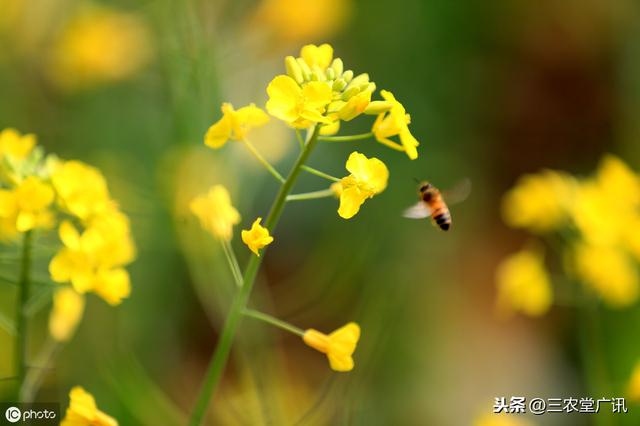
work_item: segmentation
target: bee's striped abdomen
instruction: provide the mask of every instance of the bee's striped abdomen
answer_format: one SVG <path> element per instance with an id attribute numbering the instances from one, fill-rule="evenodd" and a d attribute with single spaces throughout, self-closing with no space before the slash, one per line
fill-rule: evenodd
<path id="1" fill-rule="evenodd" d="M 446 231 L 450 228 L 451 224 L 451 216 L 449 211 L 446 207 L 438 209 L 432 216 L 433 220 L 441 229 Z"/>

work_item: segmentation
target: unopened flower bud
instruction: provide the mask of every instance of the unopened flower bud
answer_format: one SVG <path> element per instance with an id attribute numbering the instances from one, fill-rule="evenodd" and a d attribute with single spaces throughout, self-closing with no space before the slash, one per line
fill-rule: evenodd
<path id="1" fill-rule="evenodd" d="M 347 87 L 347 90 L 353 87 L 358 87 L 364 84 L 370 83 L 369 82 L 369 76 L 366 72 L 357 76 L 350 81 Z"/>
<path id="2" fill-rule="evenodd" d="M 331 67 L 334 71 L 336 75 L 337 76 L 341 76 L 343 72 L 344 68 L 343 67 L 343 61 L 339 58 L 335 58 L 332 63 Z"/>
<path id="3" fill-rule="evenodd" d="M 360 91 L 358 87 L 350 87 L 352 88 L 348 88 L 342 95 L 342 100 L 347 101 L 352 97 L 360 93 Z"/>
<path id="4" fill-rule="evenodd" d="M 336 76 L 335 71 L 332 69 L 334 68 L 328 68 L 324 71 L 327 78 L 327 80 L 335 80 Z"/>
<path id="5" fill-rule="evenodd" d="M 340 92 L 347 86 L 347 82 L 343 79 L 342 78 L 338 78 L 338 79 L 334 81 L 332 88 L 335 91 Z"/>
<path id="6" fill-rule="evenodd" d="M 366 114 L 373 115 L 377 115 L 388 111 L 392 108 L 392 103 L 387 101 L 373 101 L 369 103 L 364 112 Z"/>
<path id="7" fill-rule="evenodd" d="M 354 74 L 352 70 L 347 70 L 342 74 L 342 78 L 348 83 L 353 79 Z"/>
<path id="8" fill-rule="evenodd" d="M 311 70 L 306 62 L 301 58 L 297 58 L 296 60 L 301 69 L 304 80 L 307 81 L 311 80 Z"/>
<path id="9" fill-rule="evenodd" d="M 304 78 L 302 70 L 299 64 L 293 56 L 287 56 L 285 59 L 285 65 L 288 75 L 295 80 L 298 84 L 302 84 L 304 82 Z"/>
<path id="10" fill-rule="evenodd" d="M 311 76 L 311 80 L 314 81 L 326 81 L 326 79 L 327 79 L 325 74 L 321 68 L 315 65 L 312 69 Z"/>

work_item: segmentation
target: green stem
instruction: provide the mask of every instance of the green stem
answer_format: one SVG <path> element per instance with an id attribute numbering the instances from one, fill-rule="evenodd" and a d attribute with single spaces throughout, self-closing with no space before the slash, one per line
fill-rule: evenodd
<path id="1" fill-rule="evenodd" d="M 233 341 L 241 318 L 249 300 L 258 270 L 267 248 L 265 248 L 262 256 L 251 256 L 244 274 L 243 285 L 235 295 L 225 321 L 216 347 L 207 370 L 202 387 L 197 398 L 190 420 L 189 425 L 196 426 L 201 424 L 206 413 L 211 398 L 219 382 L 228 359 Z M 285 206 L 286 198 L 290 192 L 301 171 L 301 166 L 304 165 L 317 143 L 319 126 L 316 126 L 310 134 L 309 139 L 292 168 L 286 180 L 280 188 L 265 222 L 265 226 L 272 234 Z"/>
<path id="2" fill-rule="evenodd" d="M 301 167 L 302 169 L 303 170 L 307 172 L 334 182 L 339 182 L 341 179 L 328 174 L 321 171 L 305 165 Z"/>
<path id="3" fill-rule="evenodd" d="M 579 309 L 580 313 L 580 347 L 583 360 L 583 367 L 589 392 L 595 400 L 601 397 L 611 395 L 611 387 L 606 364 L 606 360 L 602 338 L 602 331 L 599 316 L 597 302 L 594 298 L 586 294 Z M 614 423 L 612 417 L 606 412 L 601 412 L 594 417 L 594 424 L 601 426 L 610 426 Z"/>
<path id="4" fill-rule="evenodd" d="M 32 402 L 37 393 L 46 374 L 57 353 L 61 346 L 61 344 L 50 337 L 45 343 L 35 362 L 35 368 L 32 368 L 27 374 L 23 385 L 20 391 L 20 401 L 28 403 Z"/>
<path id="5" fill-rule="evenodd" d="M 221 240 L 221 243 L 225 257 L 228 263 L 234 279 L 235 284 L 239 287 L 243 286 L 242 285 L 242 274 L 236 257 L 232 247 L 230 243 L 225 240 Z"/>
<path id="6" fill-rule="evenodd" d="M 29 298 L 29 293 L 31 258 L 32 231 L 24 232 L 21 259 L 21 266 L 18 284 L 18 293 L 16 311 L 16 327 L 15 364 L 15 369 L 18 380 L 17 385 L 18 394 L 23 385 L 27 371 L 27 324 L 28 318 L 26 309 Z"/>
<path id="7" fill-rule="evenodd" d="M 296 138 L 299 144 L 301 150 L 302 148 L 303 150 L 305 142 L 303 138 L 299 129 L 295 129 Z"/>
<path id="8" fill-rule="evenodd" d="M 297 335 L 301 337 L 306 333 L 301 329 L 293 325 L 272 316 L 268 314 L 251 309 L 245 309 L 243 312 L 244 315 L 267 323 L 289 332 Z"/>
<path id="9" fill-rule="evenodd" d="M 265 159 L 259 152 L 248 140 L 245 139 L 242 141 L 247 148 L 252 154 L 280 183 L 285 183 L 285 178 Z"/>
<path id="10" fill-rule="evenodd" d="M 367 139 L 373 136 L 372 131 L 367 133 L 344 136 L 329 136 L 319 137 L 318 139 L 322 141 L 331 142 L 346 142 Z"/>
<path id="11" fill-rule="evenodd" d="M 296 194 L 289 195 L 286 199 L 288 201 L 292 201 L 309 200 L 314 199 L 325 198 L 335 196 L 335 192 L 331 189 L 325 189 L 327 190 L 322 190 L 311 192 Z"/>

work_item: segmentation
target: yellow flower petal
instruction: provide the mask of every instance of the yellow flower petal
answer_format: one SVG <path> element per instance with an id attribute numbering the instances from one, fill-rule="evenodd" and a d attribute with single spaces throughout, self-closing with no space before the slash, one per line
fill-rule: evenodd
<path id="1" fill-rule="evenodd" d="M 249 248 L 252 252 L 259 256 L 259 250 L 264 247 L 272 243 L 274 239 L 269 233 L 268 229 L 260 225 L 261 219 L 263 219 L 259 217 L 254 221 L 250 230 L 243 230 L 241 233 L 242 240 Z"/>
<path id="2" fill-rule="evenodd" d="M 70 403 L 67 409 L 65 417 L 60 424 L 62 426 L 118 426 L 118 422 L 114 419 L 98 409 L 94 397 L 89 393 L 85 391 L 82 387 L 76 386 L 71 390 L 69 395 L 70 399 Z"/>
<path id="3" fill-rule="evenodd" d="M 547 312 L 551 306 L 553 297 L 550 281 L 544 265 L 542 256 L 538 253 L 529 250 L 525 250 L 507 257 L 497 268 L 498 307 L 507 311 L 519 311 L 531 316 L 540 316 Z"/>
<path id="4" fill-rule="evenodd" d="M 105 300 L 108 303 L 113 306 L 120 304 L 124 298 L 127 298 L 130 294 L 131 290 L 129 274 L 126 270 L 121 268 L 117 269 L 100 271 L 97 275 L 94 289 L 95 293 Z"/>
<path id="5" fill-rule="evenodd" d="M 351 371 L 355 365 L 352 356 L 356 348 L 360 335 L 360 328 L 358 324 L 351 322 L 328 335 L 313 329 L 306 330 L 303 336 L 303 341 L 309 346 L 327 355 L 330 365 L 333 370 L 342 372 Z"/>
<path id="6" fill-rule="evenodd" d="M 331 63 L 333 59 L 333 49 L 331 45 L 325 43 L 319 46 L 311 44 L 303 46 L 301 50 L 300 55 L 303 59 L 310 67 L 317 66 L 323 70 L 327 68 Z"/>
<path id="7" fill-rule="evenodd" d="M 226 142 L 229 138 L 231 134 L 231 123 L 229 117 L 225 115 L 218 121 L 211 126 L 209 128 L 205 136 L 205 145 L 215 149 L 222 147 Z"/>
<path id="8" fill-rule="evenodd" d="M 49 331 L 53 339 L 62 342 L 68 341 L 73 335 L 83 315 L 85 303 L 84 297 L 69 287 L 63 287 L 55 292 L 53 298 L 53 306 L 49 318 Z"/>
<path id="9" fill-rule="evenodd" d="M 200 221 L 202 227 L 216 237 L 227 241 L 231 240 L 233 232 L 233 226 L 240 222 L 240 216 L 238 212 L 232 205 L 229 193 L 225 187 L 221 185 L 217 185 L 209 189 L 208 193 L 195 197 L 190 204 L 190 208 L 192 212 Z"/>
<path id="10" fill-rule="evenodd" d="M 284 75 L 281 75 L 274 78 L 267 87 L 267 92 L 269 96 L 266 106 L 268 112 L 272 115 L 286 122 L 292 123 L 300 117 L 296 107 L 302 98 L 302 90 L 292 78 Z"/>
<path id="11" fill-rule="evenodd" d="M 337 213 L 343 218 L 349 219 L 357 214 L 361 206 L 366 200 L 381 192 L 386 188 L 389 175 L 388 169 L 384 163 L 376 158 L 369 159 L 361 153 L 353 152 L 349 157 L 346 163 L 346 168 L 352 174 L 340 180 L 340 205 Z"/>

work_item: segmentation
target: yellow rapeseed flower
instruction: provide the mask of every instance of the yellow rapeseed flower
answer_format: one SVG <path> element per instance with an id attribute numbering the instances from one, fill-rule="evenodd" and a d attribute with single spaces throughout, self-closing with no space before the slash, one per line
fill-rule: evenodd
<path id="1" fill-rule="evenodd" d="M 312 39 L 323 39 L 331 36 L 339 30 L 347 21 L 352 7 L 352 0 L 261 0 L 258 5 L 251 23 L 251 27 L 259 27 L 262 32 L 266 28 L 280 40 L 289 45 Z"/>
<path id="2" fill-rule="evenodd" d="M 67 408 L 65 417 L 60 424 L 62 426 L 118 426 L 118 422 L 113 418 L 98 409 L 94 397 L 81 387 L 77 386 L 71 390 L 69 395 L 70 399 L 69 407 Z"/>
<path id="3" fill-rule="evenodd" d="M 566 174 L 550 170 L 544 170 L 538 173 L 525 175 L 520 178 L 514 187 L 507 192 L 503 198 L 502 207 L 503 218 L 509 226 L 528 229 L 533 232 L 540 233 L 556 229 L 569 219 L 569 210 L 572 204 L 577 186 L 575 179 Z"/>
<path id="4" fill-rule="evenodd" d="M 53 339 L 60 342 L 64 342 L 70 340 L 74 333 L 83 315 L 85 304 L 84 297 L 71 288 L 64 287 L 55 291 L 53 298 L 53 306 L 49 318 L 49 332 Z"/>
<path id="5" fill-rule="evenodd" d="M 301 88 L 293 78 L 286 75 L 278 75 L 268 84 L 267 91 L 269 98 L 266 107 L 270 114 L 284 121 L 290 125 L 297 128 L 306 128 L 315 123 L 331 124 L 331 120 L 324 115 L 327 105 L 332 101 L 332 89 L 327 83 L 317 81 L 308 83 Z"/>
<path id="6" fill-rule="evenodd" d="M 217 185 L 210 188 L 207 194 L 200 195 L 194 198 L 189 205 L 192 212 L 200 221 L 202 227 L 216 237 L 226 241 L 230 241 L 233 234 L 233 226 L 239 223 L 241 218 L 239 212 L 232 206 L 229 193 L 225 187 L 221 185 Z"/>
<path id="7" fill-rule="evenodd" d="M 389 138 L 399 136 L 401 144 L 400 149 L 404 150 L 408 157 L 413 160 L 418 157 L 417 148 L 420 144 L 411 133 L 408 127 L 410 123 L 410 117 L 406 112 L 404 107 L 394 96 L 391 92 L 382 89 L 381 94 L 390 107 L 387 111 L 379 114 L 372 127 L 372 131 L 375 137 L 379 142 L 398 150 L 398 144 Z"/>
<path id="8" fill-rule="evenodd" d="M 113 203 L 110 198 L 105 178 L 100 171 L 96 168 L 79 161 L 66 161 L 58 164 L 53 168 L 51 180 L 58 196 L 58 202 L 63 209 L 82 220 L 87 220 L 92 216 L 110 208 Z"/>
<path id="9" fill-rule="evenodd" d="M 389 175 L 388 169 L 384 163 L 375 157 L 370 159 L 358 152 L 352 152 L 346 163 L 346 169 L 352 174 L 341 179 L 340 184 L 340 188 L 334 188 L 334 192 L 339 192 L 340 202 L 338 213 L 342 218 L 347 219 L 351 218 L 357 214 L 361 206 L 366 200 L 381 192 L 386 188 Z"/>
<path id="10" fill-rule="evenodd" d="M 147 26 L 137 15 L 113 10 L 103 7 L 89 7 L 73 17 L 63 30 L 51 50 L 49 68 L 50 78 L 62 89 L 77 89 L 126 79 L 138 72 L 142 67 L 148 63 L 152 55 L 151 38 Z"/>
<path id="11" fill-rule="evenodd" d="M 500 309 L 508 311 L 518 311 L 531 316 L 540 316 L 547 312 L 551 306 L 553 297 L 550 281 L 544 265 L 542 256 L 538 253 L 530 250 L 524 250 L 510 256 L 501 262 L 497 270 L 498 298 L 497 302 Z"/>
<path id="12" fill-rule="evenodd" d="M 135 256 L 135 248 L 130 235 L 128 220 L 122 213 L 115 211 L 98 218 L 94 218 L 87 228 L 81 234 L 69 221 L 64 221 L 59 227 L 59 235 L 64 246 L 53 258 L 49 265 L 49 271 L 53 280 L 60 283 L 70 282 L 76 291 L 82 293 L 93 291 L 111 305 L 117 305 L 130 294 L 130 281 L 128 272 L 122 267 L 132 261 Z"/>
<path id="13" fill-rule="evenodd" d="M 259 250 L 264 247 L 272 243 L 275 239 L 269 234 L 269 230 L 260 224 L 262 218 L 259 217 L 254 221 L 250 230 L 242 230 L 241 234 L 242 240 L 249 248 L 254 253 L 259 257 Z"/>
<path id="14" fill-rule="evenodd" d="M 623 307 L 628 306 L 635 302 L 638 298 L 640 287 L 640 279 L 638 275 L 637 266 L 623 249 L 612 246 L 581 243 L 575 248 L 575 272 L 587 286 L 594 290 L 605 302 L 615 307 Z"/>
<path id="15" fill-rule="evenodd" d="M 267 114 L 261 109 L 252 104 L 241 108 L 236 111 L 230 103 L 223 103 L 221 109 L 224 116 L 209 128 L 205 137 L 205 144 L 210 147 L 216 149 L 222 147 L 229 139 L 236 140 L 244 140 L 248 131 L 252 128 L 262 126 L 268 122 L 269 118 Z"/>
<path id="16" fill-rule="evenodd" d="M 4 228 L 5 237 L 9 237 L 16 232 L 22 233 L 37 228 L 47 228 L 53 225 L 53 216 L 49 208 L 54 199 L 54 192 L 50 185 L 44 182 L 40 178 L 33 176 L 29 176 L 21 182 L 12 190 L 8 190 L 0 189 L 0 221 L 5 222 Z M 15 232 L 11 231 L 15 228 Z"/>
<path id="17" fill-rule="evenodd" d="M 333 49 L 331 45 L 325 43 L 319 46 L 311 44 L 303 46 L 300 53 L 302 58 L 310 68 L 316 66 L 323 70 L 329 67 L 333 59 Z"/>
<path id="18" fill-rule="evenodd" d="M 640 403 L 640 361 L 635 364 L 635 365 L 630 376 L 626 389 L 626 396 L 631 402 L 636 403 Z"/>
<path id="19" fill-rule="evenodd" d="M 629 225 L 633 226 L 640 217 L 640 178 L 624 163 L 616 157 L 607 154 L 601 161 L 596 177 L 587 180 L 579 186 L 573 208 L 573 215 L 575 223 L 585 239 L 593 244 L 604 245 L 618 245 L 628 243 L 633 247 L 633 241 L 629 241 Z"/>
<path id="20" fill-rule="evenodd" d="M 32 151 L 36 144 L 36 137 L 32 134 L 20 134 L 16 129 L 8 128 L 0 132 L 0 157 L 6 156 L 13 160 L 24 160 Z"/>
<path id="21" fill-rule="evenodd" d="M 328 335 L 313 329 L 306 330 L 303 336 L 304 342 L 309 346 L 327 355 L 331 368 L 336 371 L 342 372 L 351 371 L 354 366 L 352 355 L 356 348 L 360 335 L 360 328 L 358 324 L 351 322 Z"/>

